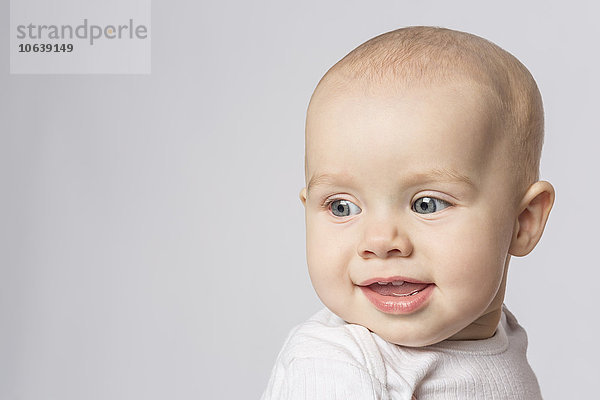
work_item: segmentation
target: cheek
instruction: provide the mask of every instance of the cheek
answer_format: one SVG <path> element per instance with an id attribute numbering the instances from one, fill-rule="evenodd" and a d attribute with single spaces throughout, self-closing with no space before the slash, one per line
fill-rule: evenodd
<path id="1" fill-rule="evenodd" d="M 503 275 L 503 271 L 510 237 L 507 240 L 506 230 L 499 226 L 492 219 L 477 215 L 458 223 L 451 223 L 429 232 L 430 239 L 427 243 L 427 252 L 432 257 L 427 261 L 437 266 L 433 269 L 440 284 L 446 284 L 446 290 L 470 290 L 472 295 L 480 294 L 483 296 L 495 294 Z M 484 224 L 480 221 L 490 221 Z"/>
<path id="2" fill-rule="evenodd" d="M 348 278 L 347 269 L 351 258 L 352 242 L 347 233 L 342 230 L 341 227 L 334 224 L 320 223 L 318 218 L 313 219 L 307 219 L 307 234 L 306 239 L 307 261 L 311 280 L 315 289 L 321 298 L 324 291 L 333 291 L 338 284 L 345 282 Z"/>

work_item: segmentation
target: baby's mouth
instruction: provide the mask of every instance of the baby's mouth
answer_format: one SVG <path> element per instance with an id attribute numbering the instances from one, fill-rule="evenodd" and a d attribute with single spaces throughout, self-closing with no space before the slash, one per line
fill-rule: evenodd
<path id="1" fill-rule="evenodd" d="M 419 292 L 425 288 L 430 285 L 427 283 L 414 283 L 403 281 L 393 281 L 391 282 L 376 282 L 367 286 L 369 288 L 373 291 L 379 294 L 384 296 L 403 297 L 411 296 Z"/>
<path id="2" fill-rule="evenodd" d="M 411 278 L 406 278 L 401 276 L 385 277 L 381 277 L 369 279 L 358 285 L 367 300 L 371 302 L 378 310 L 388 314 L 398 315 L 403 314 L 410 314 L 425 306 L 435 289 L 436 284 L 421 281 Z"/>

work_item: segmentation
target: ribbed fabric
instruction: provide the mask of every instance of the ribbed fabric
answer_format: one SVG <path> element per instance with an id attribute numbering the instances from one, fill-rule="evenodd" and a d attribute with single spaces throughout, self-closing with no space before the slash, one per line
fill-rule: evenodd
<path id="1" fill-rule="evenodd" d="M 504 304 L 501 320 L 494 336 L 486 340 L 444 341 L 433 345 L 417 348 L 404 347 L 389 343 L 360 325 L 348 324 L 327 309 L 321 310 L 306 322 L 292 330 L 278 356 L 262 400 L 412 400 L 442 399 L 521 400 L 542 399 L 537 379 L 526 359 L 527 337 L 525 332 Z"/>

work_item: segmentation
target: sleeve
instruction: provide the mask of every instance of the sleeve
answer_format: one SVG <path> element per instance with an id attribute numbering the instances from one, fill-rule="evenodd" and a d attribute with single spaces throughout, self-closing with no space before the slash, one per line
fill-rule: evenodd
<path id="1" fill-rule="evenodd" d="M 274 368 L 268 386 L 260 400 L 390 400 L 385 387 L 380 381 L 366 370 L 360 366 L 341 361 L 315 358 L 296 358 L 287 364 L 277 363 Z"/>

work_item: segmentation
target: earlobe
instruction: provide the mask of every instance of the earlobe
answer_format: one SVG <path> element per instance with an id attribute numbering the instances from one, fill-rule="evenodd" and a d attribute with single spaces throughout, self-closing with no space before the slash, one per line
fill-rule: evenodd
<path id="1" fill-rule="evenodd" d="M 302 188 L 299 194 L 299 197 L 303 205 L 306 206 L 306 187 Z"/>
<path id="2" fill-rule="evenodd" d="M 546 223 L 555 198 L 555 191 L 553 187 L 549 182 L 543 181 L 538 181 L 531 185 L 523 198 L 519 208 L 520 212 L 516 221 L 512 239 L 509 250 L 509 254 L 516 256 L 524 256 L 530 253 L 537 244 L 542 235 Z"/>

